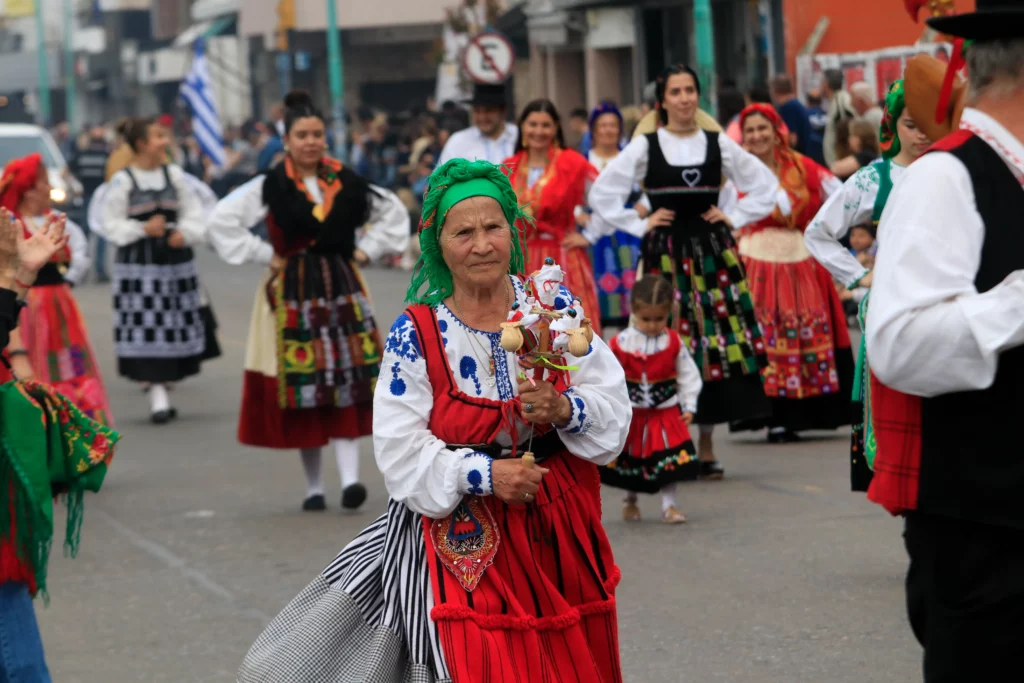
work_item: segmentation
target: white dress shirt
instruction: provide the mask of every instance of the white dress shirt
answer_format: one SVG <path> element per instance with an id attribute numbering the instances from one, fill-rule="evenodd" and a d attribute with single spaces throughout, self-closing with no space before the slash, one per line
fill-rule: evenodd
<path id="1" fill-rule="evenodd" d="M 452 134 L 442 151 L 438 161 L 438 165 L 454 158 L 463 158 L 471 161 L 480 160 L 486 160 L 498 165 L 515 153 L 515 144 L 518 134 L 518 129 L 516 125 L 506 122 L 504 131 L 497 140 L 484 136 L 480 129 L 474 126 Z"/>
<path id="2" fill-rule="evenodd" d="M 609 162 L 592 186 L 589 195 L 589 203 L 594 213 L 588 229 L 600 235 L 609 235 L 620 229 L 641 238 L 648 232 L 648 220 L 640 218 L 635 209 L 626 207 L 626 202 L 635 185 L 642 183 L 648 171 L 649 147 L 647 137 L 642 135 L 633 139 L 619 155 Z M 746 194 L 726 214 L 734 226 L 741 226 L 761 219 L 770 214 L 775 205 L 778 181 L 770 169 L 723 133 L 718 133 L 718 139 L 721 152 L 723 175 Z M 682 138 L 661 128 L 657 132 L 659 143 L 667 163 L 674 166 L 696 166 L 704 163 L 707 155 L 707 137 L 702 131 Z"/>
<path id="3" fill-rule="evenodd" d="M 960 391 L 985 389 L 994 382 L 1000 353 L 1024 344 L 1024 271 L 1014 271 L 999 285 L 982 294 L 974 286 L 986 230 L 976 206 L 972 182 L 965 166 L 950 153 L 930 153 L 917 160 L 905 173 L 886 206 L 880 226 L 880 242 L 867 321 L 867 346 L 870 365 L 881 382 L 904 393 L 928 397 Z M 975 131 L 991 144 L 1019 180 L 1024 179 L 1024 145 L 993 118 L 970 107 L 963 112 L 961 127 Z"/>
<path id="4" fill-rule="evenodd" d="M 271 244 L 252 232 L 251 228 L 266 218 L 268 210 L 263 201 L 263 187 L 266 175 L 259 175 L 236 189 L 216 205 L 208 221 L 209 241 L 222 259 L 233 266 L 253 261 L 262 264 L 269 263 L 275 253 Z M 382 188 L 370 185 L 379 195 L 372 198 L 369 228 L 357 239 L 357 246 L 374 262 L 383 256 L 403 254 L 410 240 L 410 215 L 405 206 L 395 194 Z M 310 195 L 317 203 L 322 202 L 323 196 L 315 177 L 304 179 L 304 184 Z"/>
<path id="5" fill-rule="evenodd" d="M 866 275 L 868 271 L 840 241 L 846 236 L 852 227 L 872 222 L 874 208 L 880 189 L 880 176 L 877 167 L 873 164 L 861 168 L 843 184 L 839 192 L 830 195 L 804 233 L 805 245 L 818 262 L 824 266 L 834 278 L 849 288 Z M 895 187 L 906 171 L 906 167 L 890 163 L 890 178 Z"/>

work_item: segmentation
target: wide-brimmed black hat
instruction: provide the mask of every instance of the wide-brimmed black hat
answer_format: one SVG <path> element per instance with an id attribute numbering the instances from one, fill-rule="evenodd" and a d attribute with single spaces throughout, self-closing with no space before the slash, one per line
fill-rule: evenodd
<path id="1" fill-rule="evenodd" d="M 929 18 L 926 22 L 929 27 L 943 34 L 971 40 L 994 40 L 1018 38 L 1024 38 L 1024 0 L 976 0 L 976 12 Z"/>
<path id="2" fill-rule="evenodd" d="M 478 84 L 474 84 L 472 96 L 466 103 L 473 105 L 501 107 L 507 107 L 508 103 L 506 93 L 506 86 L 503 84 Z"/>

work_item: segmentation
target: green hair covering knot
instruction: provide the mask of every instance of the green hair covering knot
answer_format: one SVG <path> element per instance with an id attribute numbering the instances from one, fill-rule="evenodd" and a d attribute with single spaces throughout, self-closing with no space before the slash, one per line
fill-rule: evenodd
<path id="1" fill-rule="evenodd" d="M 886 94 L 885 101 L 885 110 L 879 133 L 882 156 L 887 159 L 891 159 L 898 155 L 901 149 L 897 126 L 898 121 L 904 110 L 905 104 L 904 80 L 897 80 L 890 87 Z"/>

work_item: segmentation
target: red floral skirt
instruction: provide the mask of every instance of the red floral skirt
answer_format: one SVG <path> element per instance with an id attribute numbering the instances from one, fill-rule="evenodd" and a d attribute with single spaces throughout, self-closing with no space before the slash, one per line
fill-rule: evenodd
<path id="1" fill-rule="evenodd" d="M 741 241 L 740 248 L 758 321 L 762 329 L 769 363 L 762 371 L 765 393 L 773 402 L 773 416 L 769 424 L 797 429 L 833 429 L 850 422 L 849 398 L 852 384 L 853 359 L 845 316 L 831 276 L 805 249 L 801 233 L 795 230 L 765 229 Z"/>
<path id="2" fill-rule="evenodd" d="M 629 491 L 653 493 L 661 489 L 664 485 L 678 481 L 696 479 L 699 474 L 699 464 L 696 451 L 687 425 L 682 419 L 681 409 L 678 405 L 667 408 L 633 408 L 633 416 L 624 452 L 612 463 L 600 470 L 602 483 Z"/>

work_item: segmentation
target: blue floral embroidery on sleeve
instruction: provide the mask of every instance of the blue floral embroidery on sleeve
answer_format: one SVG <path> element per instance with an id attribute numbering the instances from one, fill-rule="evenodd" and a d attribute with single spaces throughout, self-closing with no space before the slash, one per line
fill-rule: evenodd
<path id="1" fill-rule="evenodd" d="M 472 495 L 489 495 L 493 493 L 492 467 L 493 461 L 490 457 L 482 453 L 473 452 L 465 455 L 460 465 L 461 473 L 460 492 Z"/>
<path id="2" fill-rule="evenodd" d="M 412 322 L 405 313 L 398 317 L 393 325 L 385 342 L 385 351 L 396 355 L 403 360 L 414 362 L 422 355 L 415 328 Z"/>
<path id="3" fill-rule="evenodd" d="M 469 356 L 464 356 L 460 362 L 460 374 L 463 379 L 472 379 L 478 396 L 482 394 L 482 389 L 481 384 L 477 376 L 477 364 L 476 360 Z"/>
<path id="4" fill-rule="evenodd" d="M 571 387 L 562 394 L 569 399 L 572 412 L 569 422 L 563 427 L 559 428 L 562 433 L 577 436 L 584 436 L 589 430 L 592 425 L 592 421 L 587 414 L 586 402 L 581 397 L 576 394 Z"/>

